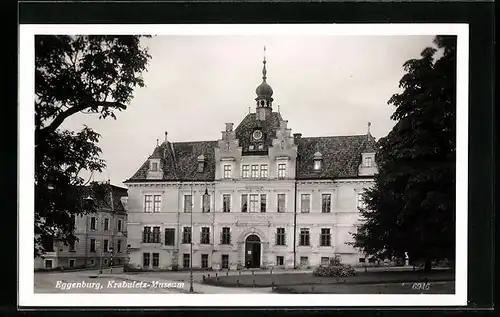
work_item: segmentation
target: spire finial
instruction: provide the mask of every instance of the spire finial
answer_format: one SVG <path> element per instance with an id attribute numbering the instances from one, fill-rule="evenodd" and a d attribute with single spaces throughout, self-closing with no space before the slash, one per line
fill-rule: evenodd
<path id="1" fill-rule="evenodd" d="M 159 139 L 156 139 L 156 145 L 158 148 L 159 144 Z"/>
<path id="2" fill-rule="evenodd" d="M 266 46 L 264 46 L 264 52 L 263 65 L 263 69 L 262 74 L 263 72 L 263 77 L 262 77 L 264 81 L 265 81 L 267 77 L 266 78 L 267 73 L 266 66 Z"/>
<path id="3" fill-rule="evenodd" d="M 280 105 L 278 105 L 278 113 L 280 113 Z"/>
<path id="4" fill-rule="evenodd" d="M 368 122 L 368 132 L 366 133 L 370 134 L 370 132 L 371 122 Z"/>

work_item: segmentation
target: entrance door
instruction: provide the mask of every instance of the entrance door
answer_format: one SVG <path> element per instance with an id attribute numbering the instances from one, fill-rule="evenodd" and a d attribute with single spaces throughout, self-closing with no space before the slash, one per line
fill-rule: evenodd
<path id="1" fill-rule="evenodd" d="M 259 237 L 255 235 L 251 235 L 246 239 L 245 244 L 245 267 L 254 268 L 259 268 L 260 266 L 261 250 L 261 242 Z"/>

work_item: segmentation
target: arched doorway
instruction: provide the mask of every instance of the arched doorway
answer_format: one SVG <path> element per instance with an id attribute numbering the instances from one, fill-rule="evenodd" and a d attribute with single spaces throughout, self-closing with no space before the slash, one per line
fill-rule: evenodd
<path id="1" fill-rule="evenodd" d="M 251 234 L 253 235 L 248 236 L 245 241 L 245 267 L 252 268 L 259 268 L 260 266 L 261 254 L 261 243 L 260 239 L 257 235 Z"/>

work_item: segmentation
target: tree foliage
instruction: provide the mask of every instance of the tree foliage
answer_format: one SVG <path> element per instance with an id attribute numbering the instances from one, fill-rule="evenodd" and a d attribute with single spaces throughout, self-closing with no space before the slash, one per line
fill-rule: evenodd
<path id="1" fill-rule="evenodd" d="M 434 41 L 437 48 L 425 48 L 421 54 L 421 58 L 408 60 L 404 65 L 406 73 L 400 80 L 401 93 L 393 94 L 388 103 L 396 107 L 391 119 L 397 121 L 391 132 L 377 143 L 377 162 L 379 171 L 375 178 L 375 185 L 365 191 L 363 196 L 366 206 L 360 210 L 364 223 L 354 235 L 355 241 L 354 246 L 360 248 L 368 255 L 383 257 L 404 257 L 406 251 L 411 259 L 428 263 L 433 259 L 454 258 L 455 244 L 455 199 L 456 89 L 456 36 L 437 36 Z"/>
<path id="2" fill-rule="evenodd" d="M 74 225 L 71 216 L 94 211 L 94 205 L 88 203 L 84 200 L 82 187 L 86 182 L 79 176 L 81 171 L 101 172 L 106 163 L 99 157 L 101 150 L 97 145 L 100 135 L 88 127 L 76 132 L 61 129 L 61 124 L 69 117 L 80 112 L 95 113 L 101 118 L 111 117 L 116 118 L 114 112 L 124 110 L 130 102 L 135 88 L 144 86 L 142 75 L 151 57 L 147 49 L 141 46 L 141 36 L 65 36 L 41 35 L 35 37 L 35 231 L 35 256 L 43 252 L 42 241 L 49 237 L 56 238 L 66 244 L 75 240 L 73 233 Z"/>

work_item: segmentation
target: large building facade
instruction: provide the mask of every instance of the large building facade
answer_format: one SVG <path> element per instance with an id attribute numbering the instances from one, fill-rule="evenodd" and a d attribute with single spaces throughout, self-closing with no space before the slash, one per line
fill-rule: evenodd
<path id="1" fill-rule="evenodd" d="M 364 189 L 371 186 L 377 168 L 375 164 L 375 140 L 369 133 L 346 136 L 304 137 L 299 133 L 293 133 L 279 112 L 273 111 L 273 90 L 267 82 L 266 62 L 264 59 L 263 82 L 256 89 L 256 109 L 245 117 L 235 129 L 233 123 L 227 123 L 220 139 L 212 141 L 192 142 L 171 142 L 166 133 L 164 142 L 157 145 L 150 157 L 126 183 L 128 187 L 128 240 L 130 264 L 147 269 L 166 269 L 192 266 L 197 268 L 232 269 L 247 267 L 280 267 L 287 268 L 312 267 L 327 262 L 329 258 L 339 255 L 344 263 L 356 264 L 365 261 L 364 256 L 348 244 L 361 221 L 358 207 L 362 204 L 361 195 Z"/>
<path id="2" fill-rule="evenodd" d="M 127 189 L 106 183 L 102 183 L 84 188 L 86 200 L 96 205 L 96 212 L 72 217 L 74 222 L 74 234 L 78 240 L 73 243 L 66 245 L 56 238 L 47 237 L 43 242 L 44 254 L 40 257 L 35 258 L 35 269 L 51 269 L 62 268 L 69 269 L 73 268 L 92 267 L 96 268 L 109 266 L 112 262 L 117 265 L 122 265 L 128 260 L 126 231 L 127 215 L 126 211 L 127 203 Z"/>

